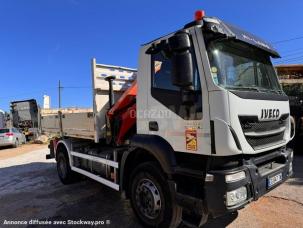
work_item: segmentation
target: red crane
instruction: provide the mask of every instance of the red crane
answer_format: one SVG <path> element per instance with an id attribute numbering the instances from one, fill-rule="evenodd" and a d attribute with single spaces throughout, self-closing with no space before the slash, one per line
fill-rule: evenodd
<path id="1" fill-rule="evenodd" d="M 137 84 L 136 80 L 123 94 L 118 100 L 118 101 L 111 105 L 111 107 L 108 111 L 106 116 L 107 118 L 107 137 L 109 141 L 117 145 L 121 145 L 131 134 L 136 128 L 136 106 Z M 110 94 L 113 94 L 112 86 L 110 85 Z M 109 84 L 111 84 L 111 80 L 109 80 Z"/>

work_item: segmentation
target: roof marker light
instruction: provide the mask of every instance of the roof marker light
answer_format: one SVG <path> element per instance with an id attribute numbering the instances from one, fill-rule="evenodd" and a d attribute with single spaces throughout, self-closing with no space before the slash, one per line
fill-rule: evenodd
<path id="1" fill-rule="evenodd" d="M 198 20 L 202 20 L 205 15 L 205 12 L 202 10 L 197 10 L 195 13 L 195 20 L 198 21 Z"/>

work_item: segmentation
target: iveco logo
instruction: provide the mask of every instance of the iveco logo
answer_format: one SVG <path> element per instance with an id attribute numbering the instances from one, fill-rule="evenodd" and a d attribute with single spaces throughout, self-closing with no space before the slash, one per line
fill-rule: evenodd
<path id="1" fill-rule="evenodd" d="M 261 112 L 261 119 L 267 119 L 278 118 L 280 113 L 279 109 L 262 109 Z"/>

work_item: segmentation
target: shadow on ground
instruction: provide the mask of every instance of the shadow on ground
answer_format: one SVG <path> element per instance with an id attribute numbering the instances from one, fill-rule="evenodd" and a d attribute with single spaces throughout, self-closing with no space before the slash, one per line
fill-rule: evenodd
<path id="1" fill-rule="evenodd" d="M 296 154 L 295 152 L 293 163 L 293 171 L 294 173 L 292 177 L 288 180 L 287 184 L 292 185 L 303 185 L 303 155 L 301 154 Z"/>
<path id="2" fill-rule="evenodd" d="M 301 135 L 296 135 L 294 139 L 289 143 L 289 145 L 294 151 L 294 155 L 293 168 L 294 174 L 290 180 L 288 182 L 289 185 L 303 185 L 303 142 L 303 136 Z"/>
<path id="3" fill-rule="evenodd" d="M 0 149 L 0 151 L 3 150 L 7 149 L 11 149 L 15 147 L 11 146 L 1 146 Z"/>
<path id="4" fill-rule="evenodd" d="M 133 214 L 129 201 L 121 198 L 120 194 L 96 182 L 86 179 L 71 185 L 64 185 L 58 180 L 55 163 L 47 163 L 38 162 L 4 168 L 0 168 L 0 211 L 2 225 L 4 220 L 29 220 L 33 219 L 46 220 L 57 220 L 62 221 L 75 220 L 104 221 L 109 220 L 111 224 L 110 227 L 132 227 L 130 228 L 142 227 Z M 224 227 L 234 220 L 238 214 L 233 214 L 214 220 L 209 221 L 205 227 Z"/>
<path id="5" fill-rule="evenodd" d="M 141 227 L 138 223 L 133 215 L 128 201 L 122 199 L 119 193 L 112 190 L 96 182 L 86 179 L 71 185 L 64 185 L 58 180 L 55 163 L 47 163 L 37 162 L 4 168 L 0 169 L 1 176 L 0 177 L 0 225 L 5 220 L 29 220 L 33 219 L 46 220 L 60 220 L 64 221 L 71 220 L 87 220 L 91 221 L 102 220 L 110 220 L 112 227 Z"/>

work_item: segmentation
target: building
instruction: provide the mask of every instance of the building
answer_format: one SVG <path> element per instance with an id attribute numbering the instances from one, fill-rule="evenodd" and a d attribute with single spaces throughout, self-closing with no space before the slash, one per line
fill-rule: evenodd
<path id="1" fill-rule="evenodd" d="M 43 109 L 50 109 L 50 96 L 46 95 L 44 95 L 43 98 Z"/>
<path id="2" fill-rule="evenodd" d="M 283 89 L 287 95 L 295 97 L 300 97 L 300 99 L 303 98 L 303 64 L 286 64 L 284 65 L 277 65 L 275 66 L 279 79 L 279 81 L 282 85 Z"/>
<path id="3" fill-rule="evenodd" d="M 276 65 L 275 67 L 277 71 L 277 73 L 279 77 L 280 83 L 285 84 L 290 84 L 303 83 L 303 64 L 286 64 L 284 65 Z"/>

